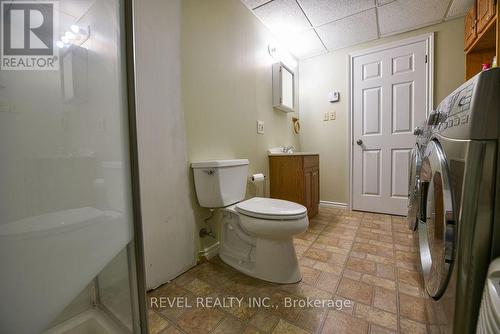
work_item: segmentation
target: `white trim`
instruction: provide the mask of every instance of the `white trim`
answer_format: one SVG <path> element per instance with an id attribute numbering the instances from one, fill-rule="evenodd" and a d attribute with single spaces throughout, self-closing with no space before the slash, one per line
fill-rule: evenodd
<path id="1" fill-rule="evenodd" d="M 217 241 L 217 242 L 204 249 L 199 251 L 199 257 L 204 258 L 208 260 L 212 258 L 218 254 L 219 250 L 219 241 Z"/>
<path id="2" fill-rule="evenodd" d="M 351 168 L 352 166 L 351 162 L 352 158 L 352 147 L 353 143 L 352 136 L 352 110 L 351 112 L 352 107 L 351 98 L 352 100 L 351 85 L 352 78 L 353 72 L 351 63 L 354 57 L 350 54 L 347 54 L 346 59 L 347 57 L 347 81 L 348 103 L 348 118 L 347 116 L 348 123 L 348 135 L 347 146 L 348 158 L 346 162 L 347 166 L 349 184 L 348 182 L 348 201 L 347 206 L 348 210 L 352 211 L 352 172 Z"/>
<path id="3" fill-rule="evenodd" d="M 353 163 L 353 152 L 352 148 L 354 144 L 353 135 L 353 98 L 352 94 L 353 88 L 353 63 L 355 58 L 369 54 L 407 45 L 422 41 L 426 41 L 426 49 L 428 58 L 426 78 L 427 90 L 426 88 L 427 115 L 434 107 L 434 38 L 435 32 L 429 33 L 392 42 L 366 49 L 350 53 L 346 56 L 348 65 L 347 70 L 348 114 L 348 139 L 347 143 L 348 147 L 348 161 L 347 159 L 349 181 L 348 188 L 348 192 L 349 194 L 347 208 L 352 211 L 353 193 L 352 195 L 353 179 L 352 171 Z"/>
<path id="4" fill-rule="evenodd" d="M 325 207 L 335 208 L 346 209 L 348 208 L 348 204 L 347 203 L 328 201 L 320 201 L 320 206 Z"/>

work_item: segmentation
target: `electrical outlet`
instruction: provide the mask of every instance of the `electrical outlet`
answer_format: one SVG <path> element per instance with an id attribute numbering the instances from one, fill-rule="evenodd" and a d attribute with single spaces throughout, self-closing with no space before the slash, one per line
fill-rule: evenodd
<path id="1" fill-rule="evenodd" d="M 329 112 L 329 120 L 335 120 L 336 118 L 336 112 L 332 111 L 333 112 Z"/>
<path id="2" fill-rule="evenodd" d="M 328 121 L 329 119 L 329 113 L 327 112 L 324 113 L 323 121 Z"/>
<path id="3" fill-rule="evenodd" d="M 260 134 L 264 134 L 264 122 L 262 121 L 257 121 L 257 133 Z"/>

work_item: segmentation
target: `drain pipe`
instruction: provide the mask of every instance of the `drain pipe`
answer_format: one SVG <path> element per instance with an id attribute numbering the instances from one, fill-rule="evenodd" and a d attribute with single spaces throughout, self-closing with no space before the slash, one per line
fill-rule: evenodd
<path id="1" fill-rule="evenodd" d="M 216 239 L 216 235 L 210 223 L 208 222 L 213 218 L 215 211 L 215 209 L 211 208 L 213 209 L 209 209 L 210 213 L 210 215 L 206 218 L 204 220 L 205 224 L 208 226 L 208 230 L 207 228 L 201 228 L 199 232 L 199 236 L 202 238 L 206 236 L 212 237 L 212 238 Z"/>

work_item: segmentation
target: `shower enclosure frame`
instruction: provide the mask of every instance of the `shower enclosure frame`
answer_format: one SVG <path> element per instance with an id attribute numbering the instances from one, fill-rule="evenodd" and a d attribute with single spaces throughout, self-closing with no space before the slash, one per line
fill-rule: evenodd
<path id="1" fill-rule="evenodd" d="M 133 219 L 135 259 L 135 273 L 131 272 L 131 274 L 136 276 L 136 293 L 134 294 L 138 299 L 136 304 L 138 308 L 138 323 L 134 321 L 133 330 L 144 334 L 148 334 L 148 311 L 146 303 L 146 289 L 145 268 L 144 245 L 142 222 L 140 190 L 139 165 L 137 135 L 136 85 L 135 78 L 135 49 L 134 0 L 124 0 L 124 11 L 125 55 L 125 64 L 126 78 L 128 122 L 129 140 L 129 149 L 133 214 Z"/>

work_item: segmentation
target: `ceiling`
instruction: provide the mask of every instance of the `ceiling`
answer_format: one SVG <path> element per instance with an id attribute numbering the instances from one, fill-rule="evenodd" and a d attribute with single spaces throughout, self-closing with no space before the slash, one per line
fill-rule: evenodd
<path id="1" fill-rule="evenodd" d="M 434 24 L 465 15 L 474 0 L 241 0 L 276 36 L 279 42 L 298 58 L 303 59 L 368 41 Z"/>

